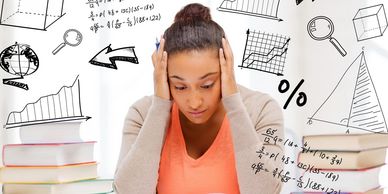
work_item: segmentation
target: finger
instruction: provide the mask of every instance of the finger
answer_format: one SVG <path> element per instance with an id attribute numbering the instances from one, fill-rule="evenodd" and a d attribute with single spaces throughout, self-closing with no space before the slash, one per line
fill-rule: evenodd
<path id="1" fill-rule="evenodd" d="M 224 55 L 224 51 L 221 47 L 219 50 L 219 57 L 221 68 L 223 68 L 223 67 L 226 63 L 225 56 Z"/>
<path id="2" fill-rule="evenodd" d="M 160 60 L 163 54 L 165 42 L 165 39 L 163 38 L 161 38 L 160 43 L 158 50 L 158 56 Z"/>
<path id="3" fill-rule="evenodd" d="M 161 68 L 163 72 L 167 72 L 167 56 L 168 58 L 167 53 L 165 50 L 162 55 Z"/>
<path id="4" fill-rule="evenodd" d="M 233 61 L 233 56 L 231 48 L 229 43 L 227 39 L 225 37 L 224 39 L 223 37 L 222 42 L 223 45 L 225 58 L 227 62 Z"/>
<path id="5" fill-rule="evenodd" d="M 157 51 L 155 50 L 152 55 L 151 57 L 154 68 L 157 61 Z"/>

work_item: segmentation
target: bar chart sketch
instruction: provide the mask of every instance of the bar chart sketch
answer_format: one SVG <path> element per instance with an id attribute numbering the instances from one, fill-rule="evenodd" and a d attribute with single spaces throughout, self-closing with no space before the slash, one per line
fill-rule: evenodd
<path id="1" fill-rule="evenodd" d="M 388 26 L 387 18 L 383 4 L 379 4 L 379 5 L 372 6 L 359 9 L 356 15 L 353 19 L 353 23 L 355 31 L 357 38 L 358 41 L 361 41 L 378 37 L 383 36 L 383 35 L 386 30 Z"/>
<path id="2" fill-rule="evenodd" d="M 57 93 L 44 96 L 40 97 L 37 101 L 25 105 L 21 112 L 16 111 L 12 112 L 8 115 L 7 122 L 4 128 L 8 129 L 18 127 L 48 123 L 59 122 L 71 121 L 78 120 L 87 120 L 91 118 L 87 116 L 83 116 L 81 108 L 80 89 L 80 83 L 77 75 L 76 79 L 71 86 L 63 86 Z"/>
<path id="3" fill-rule="evenodd" d="M 219 11 L 235 13 L 269 19 L 281 21 L 283 21 L 282 19 L 278 18 L 278 10 L 280 2 L 280 0 L 224 0 L 221 4 L 218 9 Z"/>
<path id="4" fill-rule="evenodd" d="M 246 33 L 247 36 L 245 48 L 243 56 L 242 64 L 237 67 L 252 69 L 265 72 L 275 74 L 279 76 L 283 76 L 284 67 L 290 39 L 289 37 L 262 32 L 253 32 L 248 29 Z"/>
<path id="5" fill-rule="evenodd" d="M 320 122 L 331 125 L 325 128 L 335 128 L 339 130 L 344 129 L 348 134 L 350 129 L 351 130 L 358 133 L 360 129 L 362 133 L 366 132 L 379 133 L 387 133 L 388 131 L 387 125 L 385 119 L 372 78 L 369 72 L 365 58 L 365 54 L 363 51 L 346 70 L 330 94 L 309 119 L 307 123 L 311 125 L 316 122 Z"/>
<path id="6" fill-rule="evenodd" d="M 46 30 L 50 26 L 61 18 L 61 17 L 65 15 L 63 11 L 64 0 L 8 0 L 1 0 L 0 25 L 16 27 L 32 29 L 39 30 Z"/>

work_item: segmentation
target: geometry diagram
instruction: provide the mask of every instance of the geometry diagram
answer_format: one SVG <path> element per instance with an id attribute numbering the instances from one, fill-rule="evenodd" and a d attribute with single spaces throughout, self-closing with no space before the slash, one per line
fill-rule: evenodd
<path id="1" fill-rule="evenodd" d="M 35 52 L 31 49 L 29 45 L 25 44 L 19 44 L 16 42 L 15 44 L 3 50 L 0 54 L 0 67 L 5 71 L 10 74 L 17 76 L 16 78 L 11 78 L 3 79 L 3 84 L 18 87 L 23 89 L 28 90 L 28 85 L 20 82 L 12 81 L 18 79 L 23 79 L 24 76 L 30 75 L 38 69 L 39 65 L 39 61 L 38 57 Z"/>
<path id="2" fill-rule="evenodd" d="M 18 27 L 39 30 L 45 30 L 64 15 L 63 10 L 64 0 L 2 0 L 2 5 L 0 17 L 0 25 Z"/>
<path id="3" fill-rule="evenodd" d="M 378 5 L 372 6 L 360 9 L 358 11 L 356 15 L 353 19 L 353 22 L 355 31 L 357 38 L 358 41 L 361 41 L 377 37 L 382 36 L 387 28 L 387 19 L 383 3 Z"/>
<path id="4" fill-rule="evenodd" d="M 296 4 L 298 5 L 305 0 L 296 0 Z M 314 0 L 311 1 L 314 2 Z"/>
<path id="5" fill-rule="evenodd" d="M 248 28 L 247 33 L 246 43 L 243 58 L 242 65 L 237 67 L 252 69 L 274 74 L 281 76 L 283 75 L 284 66 L 287 52 L 290 40 L 290 38 L 278 35 L 270 34 L 263 32 L 250 32 Z"/>
<path id="6" fill-rule="evenodd" d="M 97 66 L 100 66 L 113 69 L 117 69 L 116 61 L 120 61 L 129 62 L 133 63 L 138 64 L 138 59 L 135 53 L 134 46 L 130 47 L 126 47 L 118 48 L 113 50 L 109 44 L 108 46 L 103 49 L 96 54 L 89 62 L 90 63 Z"/>
<path id="7" fill-rule="evenodd" d="M 218 9 L 220 11 L 235 13 L 246 15 L 254 16 L 274 20 L 283 21 L 283 20 L 277 17 L 280 0 L 224 0 Z"/>
<path id="8" fill-rule="evenodd" d="M 7 129 L 24 126 L 41 124 L 46 123 L 62 122 L 66 121 L 79 120 L 87 120 L 92 117 L 83 116 L 81 108 L 80 91 L 80 84 L 77 75 L 76 79 L 71 86 L 63 86 L 57 93 L 44 96 L 40 97 L 37 101 L 25 105 L 23 109 L 19 112 L 13 111 L 8 116 L 6 125 L 4 127 Z"/>
<path id="9" fill-rule="evenodd" d="M 347 69 L 340 79 L 334 89 L 319 108 L 314 113 L 309 119 L 308 124 L 313 124 L 313 122 L 322 122 L 329 124 L 327 128 L 345 129 L 347 132 L 351 129 L 363 130 L 364 131 L 376 133 L 387 133 L 388 129 L 376 91 L 366 63 L 364 51 L 362 52 Z"/>
<path id="10" fill-rule="evenodd" d="M 333 37 L 332 36 L 334 32 L 334 25 L 331 19 L 325 16 L 316 16 L 308 22 L 307 27 L 308 34 L 315 40 L 320 41 L 328 39 L 332 44 L 338 51 L 344 57 L 347 53 L 345 50 L 337 40 Z"/>
<path id="11" fill-rule="evenodd" d="M 64 33 L 63 38 L 63 42 L 57 46 L 57 48 L 52 51 L 53 55 L 57 54 L 61 49 L 67 45 L 74 47 L 79 45 L 82 41 L 83 37 L 81 33 L 78 30 L 74 29 L 69 29 Z"/>

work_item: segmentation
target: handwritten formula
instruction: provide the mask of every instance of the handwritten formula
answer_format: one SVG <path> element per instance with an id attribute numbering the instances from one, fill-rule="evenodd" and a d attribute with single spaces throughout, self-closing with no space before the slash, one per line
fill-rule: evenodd
<path id="1" fill-rule="evenodd" d="M 314 157 L 318 157 L 323 160 L 327 160 L 331 165 L 338 165 L 342 163 L 342 159 L 335 154 L 331 154 L 323 151 L 315 150 L 311 150 L 307 143 L 301 146 L 289 139 L 283 139 L 276 135 L 277 129 L 268 128 L 266 132 L 261 134 L 264 138 L 264 145 L 259 148 L 256 152 L 258 158 L 266 160 L 280 161 L 285 164 L 290 164 L 295 165 L 296 168 L 303 170 L 303 173 L 312 173 L 317 174 L 321 176 L 325 179 L 329 179 L 330 181 L 335 182 L 340 179 L 340 175 L 334 172 L 327 171 L 317 168 L 310 164 L 306 164 L 300 161 L 294 160 L 292 158 L 281 153 L 273 153 L 266 150 L 265 144 L 270 144 L 276 145 L 282 143 L 284 146 L 288 146 L 297 149 L 299 148 L 301 153 L 310 153 Z M 297 187 L 304 189 L 316 190 L 318 192 L 324 192 L 334 194 L 342 193 L 340 190 L 335 190 L 316 181 L 309 178 L 307 179 L 303 179 L 303 175 L 296 177 L 292 177 L 290 172 L 283 169 L 276 168 L 272 169 L 266 167 L 264 162 L 252 163 L 251 168 L 255 174 L 262 173 L 271 173 L 274 178 L 277 178 L 284 183 L 286 183 L 290 181 L 294 181 Z"/>
<path id="2" fill-rule="evenodd" d="M 140 24 L 160 21 L 162 17 L 160 13 L 156 11 L 155 3 L 148 3 L 132 5 L 129 4 L 129 1 L 121 0 L 88 0 L 85 4 L 89 6 L 90 11 L 88 15 L 88 18 L 91 23 L 89 29 L 96 33 L 103 29 L 111 29 L 111 30 L 124 28 L 125 27 L 132 27 L 136 26 Z"/>

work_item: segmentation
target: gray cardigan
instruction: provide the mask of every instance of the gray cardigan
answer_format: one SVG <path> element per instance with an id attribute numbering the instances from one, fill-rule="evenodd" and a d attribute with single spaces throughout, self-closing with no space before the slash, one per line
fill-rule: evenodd
<path id="1" fill-rule="evenodd" d="M 268 128 L 277 129 L 276 135 L 280 138 L 284 139 L 283 119 L 281 108 L 272 98 L 265 94 L 238 85 L 239 92 L 222 99 L 223 104 L 226 111 L 231 126 L 236 164 L 236 169 L 239 187 L 241 194 L 273 194 L 280 193 L 282 183 L 279 178 L 273 176 L 272 171 L 276 168 L 283 169 L 283 164 L 280 157 L 284 154 L 284 148 L 283 144 L 265 144 L 263 134 Z M 134 103 L 129 109 L 124 124 L 121 149 L 115 175 L 114 183 L 115 191 L 120 194 L 155 194 L 158 180 L 158 174 L 161 151 L 163 146 L 166 128 L 169 126 L 172 101 L 163 99 L 156 96 L 146 96 Z M 267 156 L 259 157 L 257 151 L 261 149 L 263 145 L 265 145 L 265 151 L 272 153 L 279 153 L 277 160 L 271 159 Z M 251 164 L 263 162 L 265 167 L 269 172 L 262 170 L 256 174 Z"/>

